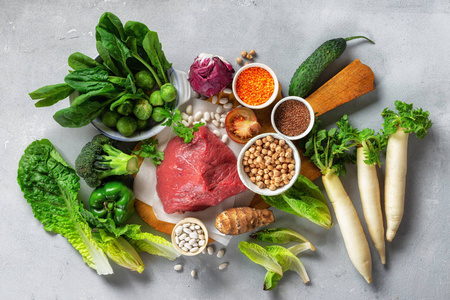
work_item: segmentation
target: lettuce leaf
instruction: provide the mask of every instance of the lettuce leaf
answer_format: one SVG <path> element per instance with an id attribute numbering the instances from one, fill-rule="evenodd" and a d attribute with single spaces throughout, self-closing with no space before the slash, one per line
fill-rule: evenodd
<path id="1" fill-rule="evenodd" d="M 292 187 L 282 194 L 274 196 L 262 196 L 265 202 L 274 207 L 297 216 L 306 218 L 315 223 L 327 229 L 333 226 L 330 212 L 327 201 L 318 187 L 303 175 L 299 175 L 297 180 Z"/>
<path id="2" fill-rule="evenodd" d="M 114 273 L 106 256 L 92 235 L 90 226 L 81 214 L 82 205 L 77 196 L 80 187 L 79 178 L 76 173 L 64 160 L 48 139 L 36 140 L 28 146 L 19 163 L 17 180 L 26 200 L 31 206 L 35 217 L 43 224 L 46 231 L 50 231 L 63 235 L 80 253 L 84 261 L 100 275 L 110 274 Z"/>

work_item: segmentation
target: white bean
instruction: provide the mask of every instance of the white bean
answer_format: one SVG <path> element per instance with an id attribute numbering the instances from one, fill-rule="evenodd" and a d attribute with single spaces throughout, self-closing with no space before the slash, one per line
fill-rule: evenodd
<path id="1" fill-rule="evenodd" d="M 204 240 L 205 238 L 206 237 L 202 234 L 199 234 L 198 238 L 201 240 Z"/>
<path id="2" fill-rule="evenodd" d="M 191 272 L 191 276 L 194 278 L 197 277 L 197 273 L 196 270 L 192 270 Z"/>
<path id="3" fill-rule="evenodd" d="M 188 236 L 186 235 L 188 234 L 184 233 L 180 235 L 179 238 L 181 240 L 186 240 L 184 239 Z"/>
<path id="4" fill-rule="evenodd" d="M 227 268 L 228 264 L 229 263 L 224 263 L 220 265 L 219 264 L 219 269 L 222 270 L 226 268 Z"/>
<path id="5" fill-rule="evenodd" d="M 220 104 L 227 104 L 229 102 L 227 98 L 221 98 L 219 101 Z"/>
<path id="6" fill-rule="evenodd" d="M 176 235 L 180 235 L 182 233 L 183 227 L 182 226 L 178 226 L 175 230 Z"/>
<path id="7" fill-rule="evenodd" d="M 210 117 L 210 113 L 208 112 L 204 112 L 203 117 L 204 120 L 208 122 L 209 122 L 211 118 Z M 198 226 L 197 224 L 196 226 Z"/>
<path id="8" fill-rule="evenodd" d="M 176 244 L 179 244 L 180 242 L 178 235 L 177 237 L 176 235 L 175 240 Z"/>
<path id="9" fill-rule="evenodd" d="M 218 99 L 217 95 L 214 95 L 212 98 L 212 102 L 213 104 L 217 104 Z"/>
<path id="10" fill-rule="evenodd" d="M 174 270 L 179 271 L 181 271 L 183 268 L 184 267 L 180 264 L 178 264 L 174 266 Z"/>
<path id="11" fill-rule="evenodd" d="M 214 116 L 217 121 L 221 120 L 220 119 L 220 114 L 216 113 L 215 116 Z"/>
<path id="12" fill-rule="evenodd" d="M 190 252 L 193 253 L 197 252 L 199 248 L 197 247 L 192 247 L 194 248 L 190 249 Z"/>
<path id="13" fill-rule="evenodd" d="M 187 121 L 188 121 L 189 115 L 187 113 L 183 112 L 182 111 L 181 116 L 182 120 Z"/>
<path id="14" fill-rule="evenodd" d="M 203 115 L 204 114 L 200 111 L 199 111 L 195 113 L 194 118 L 196 121 L 199 121 Z"/>
<path id="15" fill-rule="evenodd" d="M 217 120 L 213 120 L 212 122 L 215 127 L 219 128 L 220 125 L 218 121 Z"/>
<path id="16" fill-rule="evenodd" d="M 186 242 L 185 240 L 181 240 L 178 245 L 179 245 L 180 248 L 182 248 Z"/>
<path id="17" fill-rule="evenodd" d="M 198 243 L 199 246 L 203 246 L 206 242 L 205 240 L 200 240 Z"/>
<path id="18" fill-rule="evenodd" d="M 189 242 L 189 243 L 192 247 L 194 243 L 197 243 L 197 240 L 195 239 L 191 239 Z"/>
<path id="19" fill-rule="evenodd" d="M 185 227 L 183 228 L 183 232 L 184 232 L 188 234 L 192 232 L 193 231 L 189 228 Z"/>
<path id="20" fill-rule="evenodd" d="M 201 228 L 200 225 L 196 225 L 193 227 L 197 230 L 199 230 Z"/>
<path id="21" fill-rule="evenodd" d="M 214 248 L 212 246 L 208 246 L 207 249 L 208 254 L 210 255 L 214 254 Z"/>
<path id="22" fill-rule="evenodd" d="M 187 121 L 183 120 L 181 122 L 184 126 L 189 127 L 189 123 Z"/>
<path id="23" fill-rule="evenodd" d="M 226 250 L 222 249 L 218 251 L 217 256 L 218 258 L 222 258 L 225 252 L 225 251 Z"/>
<path id="24" fill-rule="evenodd" d="M 190 232 L 190 237 L 194 239 L 197 239 L 198 237 L 198 233 L 196 232 L 192 232 L 191 234 Z"/>
<path id="25" fill-rule="evenodd" d="M 215 114 L 213 113 L 215 112 L 210 112 L 210 115 L 211 119 L 214 119 Z"/>
<path id="26" fill-rule="evenodd" d="M 186 252 L 190 251 L 189 250 L 189 249 L 185 247 L 181 247 L 182 250 Z"/>
<path id="27" fill-rule="evenodd" d="M 190 103 L 186 108 L 186 114 L 190 115 L 190 113 L 191 115 L 193 111 L 193 107 Z"/>
<path id="28" fill-rule="evenodd" d="M 233 105 L 232 103 L 227 103 L 223 105 L 224 109 L 231 109 Z"/>
<path id="29" fill-rule="evenodd" d="M 193 124 L 194 120 L 194 117 L 193 116 L 189 116 L 188 120 L 188 124 L 190 125 Z"/>
<path id="30" fill-rule="evenodd" d="M 193 248 L 194 247 L 198 247 L 199 246 L 197 242 L 195 242 L 191 244 Z"/>
<path id="31" fill-rule="evenodd" d="M 231 94 L 232 93 L 232 89 L 230 88 L 226 88 L 222 91 L 227 94 Z"/>
<path id="32" fill-rule="evenodd" d="M 187 243 L 183 246 L 186 248 L 190 250 L 191 248 L 192 250 L 192 245 L 191 245 L 188 243 Z"/>
<path id="33" fill-rule="evenodd" d="M 223 117 L 221 117 L 219 121 L 219 122 L 224 123 L 225 123 L 225 118 Z"/>
<path id="34" fill-rule="evenodd" d="M 225 123 L 220 122 L 222 123 L 220 123 L 220 128 L 224 128 L 225 127 Z"/>
<path id="35" fill-rule="evenodd" d="M 223 143 L 227 143 L 228 139 L 228 135 L 226 134 L 224 134 L 221 139 Z"/>
<path id="36" fill-rule="evenodd" d="M 181 226 L 186 227 L 190 227 L 190 223 L 185 223 Z"/>
<path id="37" fill-rule="evenodd" d="M 224 118 L 225 119 L 227 115 L 228 114 L 221 114 L 221 118 Z"/>
<path id="38" fill-rule="evenodd" d="M 202 250 L 202 254 L 206 254 L 206 248 Z M 202 246 L 201 244 L 200 246 Z"/>
<path id="39" fill-rule="evenodd" d="M 223 107 L 222 106 L 218 106 L 216 109 L 216 113 L 221 114 L 223 111 Z"/>
<path id="40" fill-rule="evenodd" d="M 220 136 L 220 132 L 218 130 L 214 130 L 213 132 L 218 138 Z"/>

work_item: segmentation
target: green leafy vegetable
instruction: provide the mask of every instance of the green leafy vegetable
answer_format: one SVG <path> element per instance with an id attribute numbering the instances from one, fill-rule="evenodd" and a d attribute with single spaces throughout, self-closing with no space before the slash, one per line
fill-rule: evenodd
<path id="1" fill-rule="evenodd" d="M 158 76 L 162 83 L 167 83 L 169 82 L 166 75 L 166 70 L 170 68 L 171 64 L 166 59 L 160 42 L 157 33 L 153 31 L 148 31 L 144 38 L 143 42 L 142 42 L 144 50 L 145 50 L 153 66 L 155 66 L 157 69 Z"/>
<path id="2" fill-rule="evenodd" d="M 324 228 L 330 228 L 333 224 L 329 208 L 325 198 L 317 186 L 304 176 L 300 174 L 297 180 L 292 187 L 282 194 L 274 196 L 262 196 L 265 202 L 276 208 L 297 216 L 306 218 Z"/>
<path id="3" fill-rule="evenodd" d="M 135 154 L 145 158 L 150 158 L 154 164 L 156 166 L 155 167 L 161 164 L 161 163 L 164 159 L 164 152 L 157 149 L 158 144 L 158 140 L 154 137 L 152 137 L 141 142 L 141 149 L 132 152 Z"/>
<path id="4" fill-rule="evenodd" d="M 69 166 L 55 149 L 48 139 L 36 140 L 28 146 L 19 163 L 17 179 L 25 198 L 32 208 L 35 217 L 43 224 L 46 231 L 51 231 L 62 235 L 78 250 L 87 264 L 101 275 L 113 273 L 109 263 L 98 242 L 93 238 L 91 229 L 81 213 L 83 206 L 76 197 L 80 188 L 79 179 L 74 170 Z"/>
<path id="5" fill-rule="evenodd" d="M 281 246 L 276 245 L 266 246 L 266 249 L 271 255 L 275 257 L 278 262 L 282 267 L 283 273 L 289 270 L 292 270 L 299 274 L 302 279 L 304 283 L 308 283 L 310 280 L 305 268 L 300 259 L 287 249 Z M 277 285 L 278 281 L 282 278 L 282 275 L 274 273 L 273 271 L 268 270 L 264 282 L 264 290 L 270 290 L 274 289 Z"/>
<path id="6" fill-rule="evenodd" d="M 175 134 L 183 139 L 185 143 L 189 143 L 194 137 L 194 132 L 198 131 L 200 127 L 204 125 L 204 123 L 199 123 L 195 124 L 192 128 L 186 127 L 182 122 L 181 112 L 178 109 L 172 110 L 167 104 L 162 114 L 167 120 L 161 125 L 166 126 L 172 126 L 173 131 Z"/>
<path id="7" fill-rule="evenodd" d="M 74 92 L 74 89 L 66 83 L 61 83 L 63 84 L 48 85 L 40 88 L 28 94 L 34 100 L 40 100 L 34 105 L 37 107 L 43 107 L 50 106 L 57 103 L 61 100 L 65 99 Z"/>
<path id="8" fill-rule="evenodd" d="M 80 70 L 98 67 L 103 68 L 104 68 L 102 64 L 91 58 L 79 52 L 74 52 L 76 53 L 71 54 L 68 59 L 68 65 L 75 70 Z"/>
<path id="9" fill-rule="evenodd" d="M 264 248 L 258 245 L 258 244 L 241 241 L 239 244 L 239 248 L 242 253 L 246 255 L 249 259 L 256 263 L 277 274 L 282 275 L 283 273 L 282 268 L 275 257 L 271 254 Z"/>
<path id="10" fill-rule="evenodd" d="M 257 231 L 251 234 L 250 233 L 250 237 L 260 241 L 272 243 L 277 243 L 282 244 L 294 241 L 303 243 L 305 242 L 309 242 L 305 237 L 293 230 L 282 228 L 268 228 L 270 229 L 265 229 Z"/>
<path id="11" fill-rule="evenodd" d="M 107 85 L 111 85 L 111 86 L 114 91 L 114 87 L 108 80 L 109 76 L 109 72 L 100 67 L 96 67 L 94 68 L 78 70 L 71 72 L 65 76 L 64 81 L 69 85 L 80 93 L 84 94 L 91 91 L 98 90 L 103 88 Z"/>
<path id="12" fill-rule="evenodd" d="M 425 111 L 421 108 L 413 110 L 413 104 L 408 104 L 399 100 L 395 101 L 395 106 L 398 112 L 398 114 L 386 107 L 381 114 L 384 118 L 384 134 L 388 136 L 395 133 L 399 127 L 402 128 L 405 133 L 410 133 L 414 132 L 420 139 L 423 139 L 433 124 L 429 118 L 429 112 Z"/>

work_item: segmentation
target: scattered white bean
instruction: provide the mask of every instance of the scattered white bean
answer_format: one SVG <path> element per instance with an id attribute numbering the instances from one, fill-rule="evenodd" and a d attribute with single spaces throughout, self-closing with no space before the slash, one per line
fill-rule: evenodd
<path id="1" fill-rule="evenodd" d="M 227 115 L 228 114 L 221 114 L 221 118 L 224 118 L 225 119 Z"/>
<path id="2" fill-rule="evenodd" d="M 220 125 L 218 121 L 217 120 L 213 120 L 212 122 L 215 127 L 219 128 Z"/>
<path id="3" fill-rule="evenodd" d="M 226 268 L 227 268 L 228 264 L 229 263 L 221 263 L 223 264 L 219 265 L 219 269 L 222 270 Z"/>
<path id="4" fill-rule="evenodd" d="M 214 130 L 213 132 L 218 138 L 220 136 L 220 132 L 218 130 Z"/>
<path id="5" fill-rule="evenodd" d="M 208 246 L 207 249 L 208 254 L 210 255 L 214 254 L 214 248 L 212 246 Z"/>
<path id="6" fill-rule="evenodd" d="M 184 126 L 188 127 L 189 125 L 188 121 L 182 120 L 181 122 Z"/>
<path id="7" fill-rule="evenodd" d="M 219 101 L 220 104 L 227 104 L 229 102 L 227 98 L 221 98 Z"/>
<path id="8" fill-rule="evenodd" d="M 217 256 L 218 258 L 222 258 L 225 252 L 225 251 L 226 250 L 222 249 L 218 251 Z"/>
<path id="9" fill-rule="evenodd" d="M 183 268 L 184 267 L 180 264 L 178 264 L 174 266 L 174 270 L 177 271 L 181 271 Z"/>
<path id="10" fill-rule="evenodd" d="M 204 112 L 203 117 L 204 120 L 208 122 L 209 122 L 211 118 L 210 117 L 210 113 L 208 112 Z M 198 226 L 197 224 L 196 226 Z"/>
<path id="11" fill-rule="evenodd" d="M 231 109 L 233 105 L 232 103 L 227 103 L 223 105 L 224 109 Z"/>
<path id="12" fill-rule="evenodd" d="M 199 248 L 197 247 L 192 247 L 194 248 L 190 249 L 190 252 L 193 253 L 197 252 Z"/>
<path id="13" fill-rule="evenodd" d="M 191 272 L 191 276 L 194 278 L 198 277 L 197 276 L 197 274 L 196 270 L 192 270 Z"/>
<path id="14" fill-rule="evenodd" d="M 225 123 L 220 122 L 222 123 L 220 123 L 220 128 L 224 128 L 225 127 Z"/>
<path id="15" fill-rule="evenodd" d="M 188 121 L 189 115 L 187 113 L 183 112 L 182 111 L 181 116 L 182 120 L 187 121 Z"/>
<path id="16" fill-rule="evenodd" d="M 218 106 L 216 109 L 216 113 L 221 114 L 223 111 L 223 106 Z"/>
<path id="17" fill-rule="evenodd" d="M 213 104 L 217 104 L 218 99 L 217 95 L 214 95 L 212 98 L 212 102 Z"/>
<path id="18" fill-rule="evenodd" d="M 206 248 L 202 250 L 202 254 L 206 254 Z M 200 245 L 200 243 L 199 244 L 201 247 L 202 245 Z M 199 241 L 201 242 L 203 241 Z M 204 243 L 203 242 L 203 244 L 204 244 Z"/>
<path id="19" fill-rule="evenodd" d="M 219 122 L 224 123 L 225 123 L 225 118 L 223 117 L 221 117 L 219 121 Z"/>
<path id="20" fill-rule="evenodd" d="M 220 119 L 220 114 L 216 113 L 215 116 L 214 116 L 217 121 L 221 120 Z"/>
<path id="21" fill-rule="evenodd" d="M 200 111 L 196 112 L 194 116 L 194 120 L 198 121 L 199 120 L 200 120 L 203 115 L 204 114 Z"/>
<path id="22" fill-rule="evenodd" d="M 193 107 L 190 103 L 186 108 L 186 114 L 191 115 L 193 111 Z"/>
<path id="23" fill-rule="evenodd" d="M 214 120 L 215 114 L 214 112 L 210 112 L 210 116 L 212 120 L 213 118 Z"/>
<path id="24" fill-rule="evenodd" d="M 201 118 L 199 122 L 206 124 L 204 123 L 206 123 L 205 119 Z"/>
<path id="25" fill-rule="evenodd" d="M 231 94 L 232 93 L 232 89 L 230 88 L 226 88 L 222 91 L 227 94 Z"/>
<path id="26" fill-rule="evenodd" d="M 193 124 L 194 120 L 194 117 L 193 116 L 189 116 L 188 120 L 188 124 L 190 125 Z"/>
<path id="27" fill-rule="evenodd" d="M 221 137 L 223 138 L 221 139 L 223 143 L 227 143 L 228 139 L 228 136 L 229 135 L 225 134 Z"/>

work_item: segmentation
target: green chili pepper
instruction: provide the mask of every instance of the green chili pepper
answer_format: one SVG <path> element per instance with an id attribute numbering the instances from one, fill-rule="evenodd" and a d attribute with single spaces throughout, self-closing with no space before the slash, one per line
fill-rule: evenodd
<path id="1" fill-rule="evenodd" d="M 132 216 L 134 212 L 134 195 L 133 191 L 120 181 L 110 181 L 103 186 L 98 188 L 93 191 L 89 199 L 90 210 L 95 217 L 106 219 L 112 219 L 117 224 L 122 224 Z"/>

